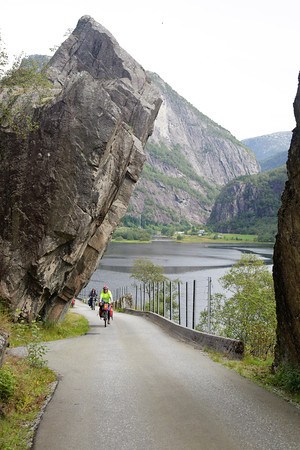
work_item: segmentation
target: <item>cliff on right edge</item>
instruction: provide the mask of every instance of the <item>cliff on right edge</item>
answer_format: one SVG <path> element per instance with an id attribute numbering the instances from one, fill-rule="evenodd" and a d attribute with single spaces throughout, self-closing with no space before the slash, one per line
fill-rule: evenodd
<path id="1" fill-rule="evenodd" d="M 296 127 L 293 131 L 291 144 L 288 155 L 287 167 L 288 177 L 282 197 L 282 203 L 278 215 L 278 231 L 274 251 L 274 261 L 273 272 L 278 323 L 277 330 L 277 342 L 275 352 L 275 368 L 283 364 L 287 364 L 297 368 L 300 368 L 300 87 L 298 83 L 298 89 L 294 104 L 294 113 L 296 121 Z M 300 73 L 298 80 L 300 82 Z"/>

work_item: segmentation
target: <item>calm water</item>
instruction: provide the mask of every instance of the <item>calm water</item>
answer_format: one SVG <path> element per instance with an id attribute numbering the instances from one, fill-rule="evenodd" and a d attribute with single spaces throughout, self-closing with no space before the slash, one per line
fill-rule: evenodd
<path id="1" fill-rule="evenodd" d="M 240 259 L 243 253 L 254 253 L 264 260 L 271 268 L 273 252 L 273 246 L 248 246 L 236 244 L 220 244 L 216 245 L 199 243 L 185 244 L 169 241 L 155 241 L 147 244 L 110 243 L 104 256 L 84 291 L 86 296 L 93 286 L 99 292 L 103 285 L 107 283 L 113 294 L 117 288 L 128 286 L 129 291 L 135 292 L 132 286 L 134 280 L 130 276 L 132 272 L 132 267 L 136 259 L 147 258 L 155 264 L 164 267 L 164 274 L 173 280 L 178 279 L 184 283 L 191 283 L 196 279 L 197 286 L 198 310 L 202 310 L 207 305 L 208 287 L 208 278 L 212 278 L 212 294 L 223 291 L 218 280 L 225 274 L 232 265 Z"/>

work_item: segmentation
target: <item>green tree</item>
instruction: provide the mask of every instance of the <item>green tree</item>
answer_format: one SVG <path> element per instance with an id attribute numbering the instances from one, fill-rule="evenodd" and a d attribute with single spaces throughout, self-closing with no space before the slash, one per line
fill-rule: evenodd
<path id="1" fill-rule="evenodd" d="M 134 279 L 143 283 L 159 283 L 167 280 L 168 278 L 164 276 L 163 271 L 163 267 L 156 265 L 149 260 L 145 259 L 137 259 L 134 263 L 131 276 Z"/>
<path id="2" fill-rule="evenodd" d="M 0 84 L 1 91 L 0 100 L 0 126 L 9 127 L 20 139 L 25 139 L 30 132 L 38 129 L 38 124 L 33 120 L 33 116 L 35 108 L 42 105 L 51 99 L 51 91 L 52 85 L 47 77 L 46 68 L 31 58 L 23 58 L 22 54 L 14 62 L 11 68 L 4 73 L 4 66 L 6 65 L 5 52 L 3 53 L 0 46 L 0 70 L 2 69 Z"/>
<path id="3" fill-rule="evenodd" d="M 218 293 L 211 296 L 210 307 L 210 313 L 207 308 L 200 313 L 199 322 L 196 326 L 196 330 L 213 334 L 215 335 L 224 336 L 224 328 L 223 313 L 222 313 L 225 300 L 225 295 Z"/>
<path id="4" fill-rule="evenodd" d="M 220 280 L 221 284 L 231 295 L 230 299 L 220 294 L 211 305 L 211 315 L 213 330 L 226 337 L 242 340 L 244 342 L 246 351 L 255 356 L 262 357 L 266 357 L 273 354 L 276 332 L 276 318 L 274 289 L 272 275 L 261 259 L 253 255 L 244 255 Z M 208 312 L 206 311 L 200 314 L 199 330 L 207 331 Z"/>
<path id="5" fill-rule="evenodd" d="M 6 49 L 2 40 L 1 33 L 0 36 L 0 79 L 3 75 L 8 62 L 8 55 Z"/>
<path id="6" fill-rule="evenodd" d="M 149 260 L 145 259 L 137 259 L 134 263 L 132 271 L 131 277 L 140 282 L 144 283 L 145 291 L 148 297 L 148 302 L 145 309 L 151 310 L 151 292 L 153 292 L 154 284 L 158 284 L 168 280 L 168 278 L 164 276 L 163 271 L 163 267 L 156 265 Z M 152 307 L 154 307 L 153 302 L 152 303 Z"/>
<path id="7" fill-rule="evenodd" d="M 151 237 L 150 233 L 145 230 L 138 228 L 121 227 L 117 228 L 113 235 L 113 239 L 118 240 L 122 239 L 131 240 L 148 241 L 152 238 Z"/>
<path id="8" fill-rule="evenodd" d="M 163 269 L 161 266 L 157 265 L 146 259 L 137 259 L 134 263 L 131 277 L 145 285 L 145 291 L 148 297 L 148 301 L 145 309 L 156 312 L 158 311 L 161 316 L 163 313 L 163 300 L 165 300 L 165 313 L 169 316 L 171 301 L 172 303 L 172 316 L 174 320 L 178 320 L 178 303 L 177 305 L 179 279 L 171 280 L 163 274 Z M 156 306 L 158 301 L 158 307 Z"/>

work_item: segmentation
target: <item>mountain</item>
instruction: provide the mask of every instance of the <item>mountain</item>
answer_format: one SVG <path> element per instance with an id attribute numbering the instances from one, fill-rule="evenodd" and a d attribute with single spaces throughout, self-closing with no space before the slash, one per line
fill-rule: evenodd
<path id="1" fill-rule="evenodd" d="M 259 163 L 260 163 L 261 169 L 263 171 L 269 170 L 280 166 L 286 163 L 288 152 L 289 147 L 291 142 L 292 132 L 284 131 L 256 137 L 251 138 L 247 139 L 241 141 L 245 146 L 249 148 L 254 152 Z"/>
<path id="2" fill-rule="evenodd" d="M 163 102 L 154 125 L 154 130 L 145 147 L 147 159 L 142 175 L 132 196 L 126 217 L 127 221 L 143 225 L 151 223 L 165 224 L 182 222 L 205 223 L 209 217 L 214 201 L 222 187 L 232 180 L 242 175 L 254 174 L 259 172 L 259 166 L 253 152 L 236 139 L 231 133 L 217 124 L 200 112 L 192 105 L 177 93 L 156 74 L 148 72 L 149 77 L 160 93 Z"/>
<path id="3" fill-rule="evenodd" d="M 283 152 L 278 153 L 273 156 L 263 160 L 260 162 L 261 170 L 262 172 L 266 171 L 286 165 L 288 153 L 287 151 L 283 151 Z"/>
<path id="4" fill-rule="evenodd" d="M 147 160 L 140 180 L 133 194 L 124 220 L 126 224 L 143 225 L 153 223 L 165 224 L 182 222 L 205 223 L 209 216 L 215 199 L 223 186 L 230 181 L 242 175 L 257 173 L 261 170 L 253 152 L 226 130 L 203 114 L 177 93 L 155 73 L 147 72 L 148 76 L 164 100 L 154 126 L 154 130 L 147 143 L 145 149 Z M 47 64 L 50 58 L 43 55 L 32 55 L 26 60 L 31 60 L 40 67 Z"/>
<path id="5" fill-rule="evenodd" d="M 280 205 L 281 197 L 287 177 L 286 168 L 282 167 L 255 175 L 242 177 L 227 184 L 220 193 L 215 203 L 210 217 L 208 223 L 212 228 L 220 232 L 227 232 L 251 234 L 258 234 L 261 241 L 273 240 L 277 231 L 277 215 Z"/>

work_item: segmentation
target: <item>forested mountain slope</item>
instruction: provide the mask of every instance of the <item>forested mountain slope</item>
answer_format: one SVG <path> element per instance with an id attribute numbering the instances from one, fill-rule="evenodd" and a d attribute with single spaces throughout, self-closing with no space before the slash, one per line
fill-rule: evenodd
<path id="1" fill-rule="evenodd" d="M 223 188 L 214 205 L 208 224 L 218 231 L 223 232 L 243 233 L 258 234 L 260 240 L 274 240 L 277 230 L 277 215 L 280 205 L 281 196 L 283 191 L 285 182 L 287 178 L 286 166 L 255 175 L 242 177 L 231 182 Z"/>

